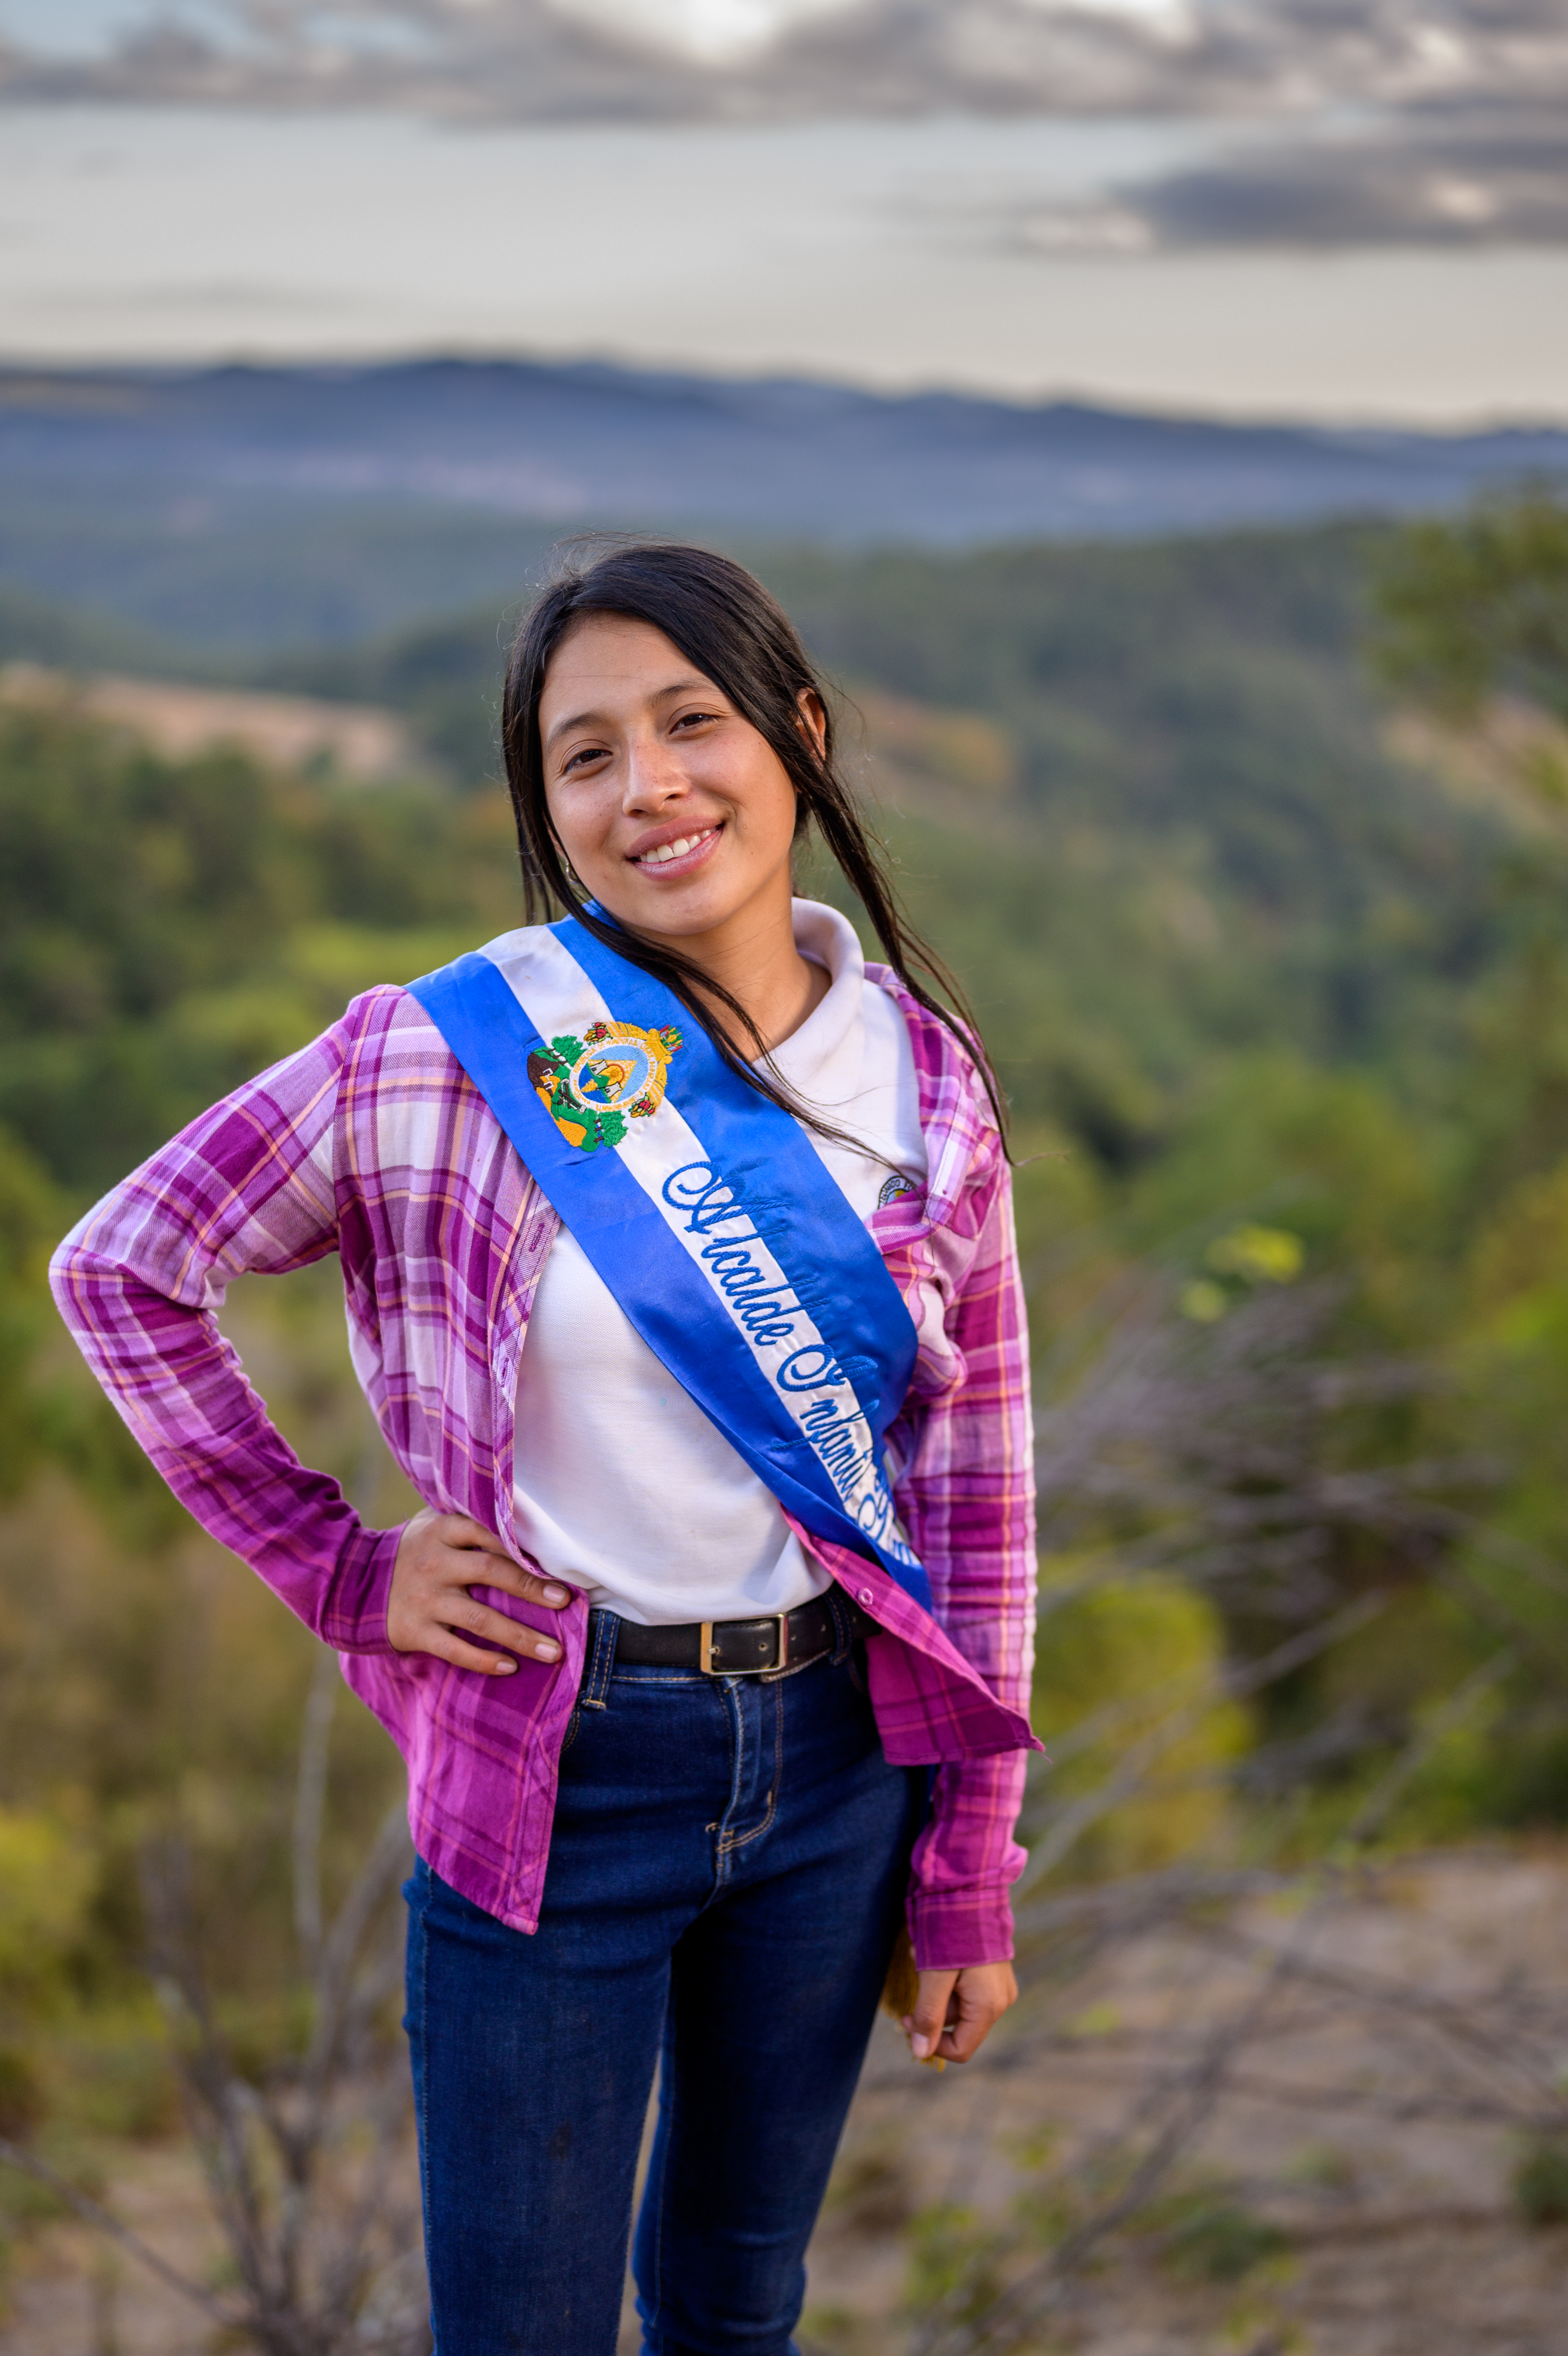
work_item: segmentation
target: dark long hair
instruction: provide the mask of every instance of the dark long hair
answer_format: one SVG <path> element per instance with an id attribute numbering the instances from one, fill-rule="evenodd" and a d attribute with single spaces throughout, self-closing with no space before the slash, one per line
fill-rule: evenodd
<path id="1" fill-rule="evenodd" d="M 663 982 L 702 1024 L 726 1065 L 763 1096 L 807 1119 L 822 1135 L 843 1136 L 801 1106 L 766 1064 L 747 1062 L 716 1024 L 703 1000 L 719 1001 L 762 1055 L 763 1041 L 743 1007 L 685 956 L 594 915 L 567 865 L 546 801 L 539 713 L 550 659 L 577 618 L 593 613 L 616 614 L 644 621 L 661 632 L 766 739 L 784 767 L 797 796 L 796 842 L 805 840 L 813 823 L 865 909 L 888 963 L 915 999 L 950 1030 L 973 1058 L 1004 1140 L 1006 1107 L 963 993 L 905 916 L 890 877 L 886 851 L 868 831 L 837 766 L 828 693 L 788 616 L 755 576 L 722 555 L 681 542 L 634 542 L 568 551 L 564 568 L 547 585 L 521 626 L 509 660 L 502 711 L 502 748 L 518 833 L 528 920 L 541 923 L 563 909 L 614 950 Z M 822 753 L 800 725 L 802 693 L 815 695 L 828 719 Z"/>

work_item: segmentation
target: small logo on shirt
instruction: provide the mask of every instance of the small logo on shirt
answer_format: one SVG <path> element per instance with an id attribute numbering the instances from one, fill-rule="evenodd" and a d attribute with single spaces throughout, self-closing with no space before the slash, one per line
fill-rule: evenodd
<path id="1" fill-rule="evenodd" d="M 563 1034 L 529 1055 L 528 1076 L 543 1106 L 568 1143 L 586 1152 L 618 1144 L 626 1135 L 628 1119 L 650 1116 L 663 1099 L 669 1061 L 683 1044 L 680 1031 L 669 1026 L 650 1031 L 628 1024 L 595 1022 L 579 1036 Z"/>
<path id="2" fill-rule="evenodd" d="M 893 1173 L 882 1183 L 877 1198 L 877 1208 L 884 1208 L 903 1198 L 916 1195 L 919 1191 L 913 1182 L 901 1173 Z"/>

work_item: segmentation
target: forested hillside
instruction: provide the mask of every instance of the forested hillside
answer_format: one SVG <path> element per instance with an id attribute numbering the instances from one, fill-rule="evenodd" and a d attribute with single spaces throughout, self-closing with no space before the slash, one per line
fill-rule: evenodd
<path id="1" fill-rule="evenodd" d="M 335 1017 L 351 991 L 377 979 L 405 979 L 517 917 L 510 819 L 498 796 L 460 799 L 424 786 L 362 787 L 266 773 L 222 749 L 184 766 L 165 762 L 66 714 L 34 707 L 0 717 L 0 1115 L 76 1194 L 101 1189 L 233 1080 L 267 1064 Z"/>

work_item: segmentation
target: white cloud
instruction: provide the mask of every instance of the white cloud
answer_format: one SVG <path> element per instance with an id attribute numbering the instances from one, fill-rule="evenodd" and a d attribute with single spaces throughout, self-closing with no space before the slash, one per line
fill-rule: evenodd
<path id="1" fill-rule="evenodd" d="M 1438 99 L 1568 101 L 1568 11 L 1560 0 L 202 0 L 173 16 L 147 2 L 139 28 L 102 44 L 92 57 L 54 58 L 19 37 L 18 0 L 9 0 L 15 48 L 4 79 L 14 97 L 399 106 L 489 120 L 756 120 L 961 111 L 988 114 L 1298 112 L 1336 105 L 1409 105 Z"/>
<path id="2" fill-rule="evenodd" d="M 144 15 L 138 30 L 107 32 L 92 54 L 0 53 L 0 92 L 12 100 L 403 112 L 459 123 L 753 123 L 944 117 L 1230 123 L 1267 140 L 1216 141 L 1201 159 L 1065 204 L 1022 194 L 997 212 L 997 235 L 1041 252 L 1120 252 L 1207 246 L 1568 243 L 1568 0 L 180 0 L 177 16 Z M 0 0 L 14 35 L 36 19 L 39 0 Z M 107 12 L 129 0 L 72 0 Z"/>
<path id="3" fill-rule="evenodd" d="M 1507 110 L 1492 105 L 1396 110 L 1355 129 L 1283 140 L 1253 138 L 1206 159 L 1116 188 L 1104 209 L 1142 225 L 1148 245 L 1342 249 L 1362 246 L 1568 246 L 1568 126 L 1560 109 L 1520 104 Z M 1040 220 L 1020 217 L 1017 232 L 1038 241 Z M 1061 234 L 1069 236 L 1074 213 L 1068 209 Z"/>
<path id="4" fill-rule="evenodd" d="M 561 15 L 580 18 L 612 34 L 628 35 L 654 48 L 671 48 L 720 69 L 757 59 L 782 35 L 818 17 L 842 13 L 851 0 L 553 0 Z"/>

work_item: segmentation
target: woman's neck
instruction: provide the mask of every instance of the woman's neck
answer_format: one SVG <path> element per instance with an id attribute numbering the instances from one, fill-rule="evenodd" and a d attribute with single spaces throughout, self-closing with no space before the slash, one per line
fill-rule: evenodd
<path id="1" fill-rule="evenodd" d="M 739 1004 L 759 1034 L 764 1053 L 771 1052 L 803 1023 L 825 996 L 831 980 L 822 967 L 803 958 L 795 945 L 790 895 L 768 894 L 768 905 L 752 904 L 705 933 L 678 937 L 651 936 L 660 945 L 676 950 Z M 720 1001 L 712 1007 L 713 1021 L 740 1055 L 751 1060 L 757 1054 L 756 1041 L 740 1027 Z"/>

